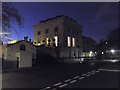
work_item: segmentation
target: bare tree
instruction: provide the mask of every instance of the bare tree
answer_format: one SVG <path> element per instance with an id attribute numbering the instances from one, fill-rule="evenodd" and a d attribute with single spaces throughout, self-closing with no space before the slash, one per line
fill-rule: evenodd
<path id="1" fill-rule="evenodd" d="M 10 4 L 12 3 L 8 3 L 4 2 L 3 4 L 2 2 L 2 32 L 6 32 L 10 32 L 12 28 L 16 33 L 15 27 L 14 29 L 14 26 L 12 26 L 12 22 L 16 22 L 19 27 L 21 28 L 23 25 L 23 18 L 19 13 L 17 9 Z M 7 35 L 9 34 L 5 33 L 4 36 L 9 36 Z"/>

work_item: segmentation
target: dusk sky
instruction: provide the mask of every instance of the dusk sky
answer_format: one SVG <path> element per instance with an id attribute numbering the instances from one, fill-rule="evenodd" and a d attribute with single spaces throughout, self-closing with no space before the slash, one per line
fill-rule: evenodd
<path id="1" fill-rule="evenodd" d="M 17 8 L 20 14 L 20 15 L 24 17 L 24 27 L 22 28 L 21 29 L 14 24 L 16 31 L 17 29 L 18 34 L 17 36 L 15 32 L 12 32 L 12 38 L 17 39 L 23 39 L 24 36 L 28 36 L 28 38 L 32 38 L 33 41 L 33 25 L 37 24 L 41 21 L 51 18 L 52 18 L 58 15 L 64 15 L 69 17 L 76 21 L 83 26 L 83 35 L 89 37 L 91 37 L 98 42 L 101 39 L 106 39 L 106 34 L 107 36 L 108 32 L 118 27 L 118 10 L 117 3 L 113 3 L 97 2 L 79 2 L 75 3 L 71 2 L 72 3 L 68 2 L 64 3 L 60 2 L 25 2 L 15 2 L 17 3 L 12 3 L 13 6 Z"/>

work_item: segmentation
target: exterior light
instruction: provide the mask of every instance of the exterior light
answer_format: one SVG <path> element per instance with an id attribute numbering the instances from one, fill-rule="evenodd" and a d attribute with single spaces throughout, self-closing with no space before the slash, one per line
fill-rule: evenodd
<path id="1" fill-rule="evenodd" d="M 95 54 L 97 53 L 96 51 Z"/>
<path id="2" fill-rule="evenodd" d="M 112 53 L 114 53 L 116 51 L 112 49 L 111 52 Z"/>
<path id="3" fill-rule="evenodd" d="M 101 53 L 104 54 L 104 52 Z"/>
<path id="4" fill-rule="evenodd" d="M 89 56 L 90 58 L 92 55 L 92 51 L 90 51 Z"/>
<path id="5" fill-rule="evenodd" d="M 40 46 L 40 43 L 37 44 Z"/>
<path id="6" fill-rule="evenodd" d="M 108 44 L 108 42 L 105 43 Z"/>
<path id="7" fill-rule="evenodd" d="M 90 54 L 92 54 L 92 51 L 90 51 Z"/>

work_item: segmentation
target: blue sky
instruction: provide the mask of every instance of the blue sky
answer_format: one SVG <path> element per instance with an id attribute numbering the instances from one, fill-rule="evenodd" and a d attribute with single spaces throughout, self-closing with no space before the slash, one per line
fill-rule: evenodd
<path id="1" fill-rule="evenodd" d="M 20 15 L 24 17 L 24 27 L 20 29 L 14 22 L 13 24 L 14 26 L 17 31 L 18 35 L 13 31 L 12 32 L 12 38 L 17 39 L 23 39 L 24 36 L 27 36 L 33 40 L 33 26 L 34 24 L 38 24 L 40 21 L 55 17 L 55 16 L 60 15 L 65 15 L 75 20 L 80 24 L 83 25 L 83 35 L 88 36 L 86 37 L 91 37 L 98 42 L 101 39 L 106 39 L 106 36 L 109 32 L 110 31 L 118 27 L 118 16 L 117 12 L 118 10 L 117 3 L 99 2 L 76 2 L 78 3 L 68 2 L 31 2 L 12 2 L 12 5 L 17 8 L 20 14 Z"/>

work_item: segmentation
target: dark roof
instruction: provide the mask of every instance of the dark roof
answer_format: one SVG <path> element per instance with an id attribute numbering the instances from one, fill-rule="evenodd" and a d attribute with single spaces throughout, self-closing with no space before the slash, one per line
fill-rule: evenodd
<path id="1" fill-rule="evenodd" d="M 15 43 L 11 44 L 7 44 L 7 48 L 9 46 L 11 46 L 24 41 L 31 45 L 35 47 L 35 45 L 34 45 L 28 41 L 24 40 L 20 40 Z"/>
<path id="2" fill-rule="evenodd" d="M 78 22 L 69 17 L 64 15 L 59 15 L 53 18 L 50 18 L 46 20 L 40 21 L 40 23 L 46 22 L 52 20 L 62 17 L 64 17 L 68 18 L 68 19 L 73 21 L 73 22 L 77 23 Z"/>

